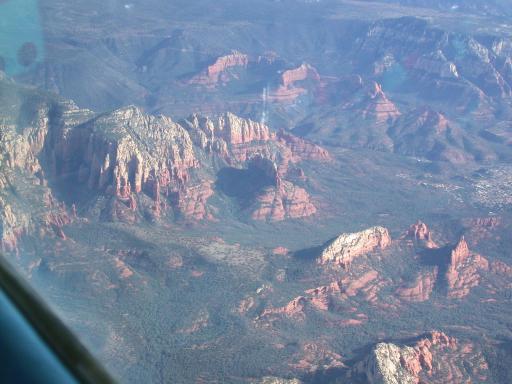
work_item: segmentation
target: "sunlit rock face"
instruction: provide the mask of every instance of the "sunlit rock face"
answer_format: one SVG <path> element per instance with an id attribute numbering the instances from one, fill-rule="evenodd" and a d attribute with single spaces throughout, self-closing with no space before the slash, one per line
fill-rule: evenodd
<path id="1" fill-rule="evenodd" d="M 301 83 L 306 82 L 311 83 L 314 89 L 319 87 L 321 79 L 319 74 L 315 68 L 308 64 L 305 63 L 296 68 L 285 70 L 281 75 L 279 86 L 269 94 L 269 100 L 273 102 L 282 103 L 289 103 L 295 101 L 300 96 L 307 93 L 308 91 L 305 87 L 301 86 Z"/>
<path id="2" fill-rule="evenodd" d="M 285 132 L 276 133 L 263 123 L 240 117 L 228 112 L 211 118 L 194 115 L 187 119 L 177 122 L 163 115 L 154 116 L 137 107 L 131 106 L 100 114 L 79 108 L 71 102 L 42 99 L 30 107 L 31 120 L 26 122 L 22 130 L 16 123 L 2 125 L 2 163 L 13 171 L 22 170 L 44 188 L 50 183 L 69 183 L 87 193 L 94 193 L 105 198 L 98 208 L 102 220 L 134 223 L 147 219 L 154 221 L 164 218 L 192 221 L 214 220 L 217 209 L 211 205 L 210 199 L 215 193 L 215 184 L 220 168 L 226 168 L 255 170 L 271 181 L 264 188 L 246 196 L 241 210 L 251 219 L 275 221 L 301 218 L 313 215 L 318 210 L 305 188 L 295 184 L 308 178 L 298 164 L 304 161 L 331 162 L 328 152 L 319 146 Z M 18 238 L 30 228 L 31 220 L 8 198 L 2 198 L 3 213 L 3 249 L 15 249 Z M 64 213 L 55 212 L 40 219 L 61 238 L 66 237 L 61 229 L 67 220 L 62 219 L 63 214 L 72 214 L 64 209 Z M 9 183 L 3 176 L 0 180 L 3 189 Z"/>
<path id="3" fill-rule="evenodd" d="M 481 280 L 481 271 L 485 271 L 489 269 L 489 263 L 487 259 L 478 254 L 471 252 L 465 238 L 461 237 L 459 241 L 451 252 L 449 261 L 449 265 L 446 274 L 446 278 L 448 285 L 448 297 L 461 299 L 468 294 L 472 288 L 479 285 Z"/>
<path id="4" fill-rule="evenodd" d="M 355 366 L 353 372 L 355 376 L 360 375 L 364 377 L 368 383 L 377 384 L 400 384 L 405 383 L 412 384 L 437 382 L 445 373 L 445 382 L 454 382 L 469 375 L 464 366 L 466 364 L 473 366 L 476 362 L 476 366 L 469 368 L 470 373 L 472 369 L 486 371 L 486 363 L 479 367 L 481 355 L 473 352 L 470 343 L 459 343 L 456 339 L 438 331 L 432 331 L 417 340 L 413 345 L 399 345 L 392 343 L 381 343 L 377 344 L 366 359 Z"/>
<path id="5" fill-rule="evenodd" d="M 105 189 L 111 186 L 119 197 L 126 197 L 132 192 L 139 193 L 144 189 L 155 189 L 168 187 L 171 183 L 186 183 L 188 169 L 196 165 L 191 139 L 186 131 L 170 119 L 162 116 L 157 117 L 146 115 L 137 107 L 128 107 L 93 119 L 79 126 L 67 135 L 63 135 L 52 143 L 54 148 L 55 170 L 63 172 L 78 164 L 78 181 L 86 183 L 89 188 Z"/>
<path id="6" fill-rule="evenodd" d="M 230 70 L 240 68 L 246 68 L 249 62 L 249 58 L 248 55 L 235 51 L 230 54 L 218 57 L 213 64 L 209 65 L 203 72 L 190 79 L 189 84 L 205 86 L 211 88 L 224 84 L 236 78 L 236 74 L 230 72 Z"/>
<path id="7" fill-rule="evenodd" d="M 416 244 L 422 247 L 429 248 L 437 248 L 436 243 L 432 240 L 432 236 L 429 227 L 424 223 L 420 221 L 410 227 L 404 237 L 411 240 Z"/>
<path id="8" fill-rule="evenodd" d="M 388 230 L 382 227 L 373 227 L 360 232 L 342 234 L 330 242 L 324 249 L 319 257 L 319 263 L 324 264 L 333 263 L 345 266 L 349 266 L 353 259 L 357 257 L 378 249 L 384 249 L 391 244 L 391 239 Z"/>

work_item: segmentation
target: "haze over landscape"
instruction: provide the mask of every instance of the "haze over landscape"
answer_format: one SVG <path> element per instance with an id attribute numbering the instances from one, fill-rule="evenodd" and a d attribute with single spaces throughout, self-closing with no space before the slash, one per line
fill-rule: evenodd
<path id="1" fill-rule="evenodd" d="M 510 1 L 336 0 L 102 1 L 0 0 L 0 17 L 11 20 L 0 25 L 0 235 L 2 252 L 119 381 L 129 383 L 512 383 L 512 9 Z M 32 26 L 11 40 L 4 37 L 24 22 Z"/>

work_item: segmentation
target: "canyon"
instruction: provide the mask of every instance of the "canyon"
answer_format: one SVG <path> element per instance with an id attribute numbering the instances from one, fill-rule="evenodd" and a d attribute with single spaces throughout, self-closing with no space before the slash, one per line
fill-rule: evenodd
<path id="1" fill-rule="evenodd" d="M 227 383 L 412 383 L 511 382 L 510 328 L 511 229 L 512 53 L 509 5 L 502 1 L 344 1 L 273 0 L 169 2 L 158 0 L 121 2 L 40 0 L 37 8 L 40 36 L 24 35 L 39 47 L 32 63 L 0 48 L 0 233 L 2 254 L 121 382 Z M 11 3 L 0 1 L 0 13 Z"/>

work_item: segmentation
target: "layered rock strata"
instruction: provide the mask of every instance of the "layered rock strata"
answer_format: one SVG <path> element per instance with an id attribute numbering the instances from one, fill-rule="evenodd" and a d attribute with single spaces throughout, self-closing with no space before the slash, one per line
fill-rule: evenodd
<path id="1" fill-rule="evenodd" d="M 346 267 L 349 266 L 353 259 L 360 256 L 378 249 L 384 249 L 391 244 L 391 238 L 387 229 L 382 227 L 373 227 L 363 231 L 354 233 L 344 233 L 340 235 L 326 245 L 318 258 L 318 262 L 321 264 L 335 263 Z"/>

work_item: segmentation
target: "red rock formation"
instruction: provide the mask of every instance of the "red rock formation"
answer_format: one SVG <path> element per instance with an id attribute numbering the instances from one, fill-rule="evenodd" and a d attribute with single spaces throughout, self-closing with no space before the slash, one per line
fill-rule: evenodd
<path id="1" fill-rule="evenodd" d="M 269 100 L 277 102 L 290 102 L 308 91 L 304 88 L 300 87 L 295 83 L 308 80 L 318 84 L 319 85 L 320 81 L 320 77 L 316 69 L 308 64 L 302 64 L 302 65 L 294 69 L 284 71 L 281 76 L 281 85 L 274 91 L 269 94 Z"/>
<path id="2" fill-rule="evenodd" d="M 89 188 L 103 190 L 112 193 L 117 199 L 112 201 L 106 212 L 106 218 L 131 222 L 136 220 L 137 203 L 134 194 L 144 193 L 153 200 L 150 208 L 152 216 L 158 218 L 167 207 L 168 197 L 178 196 L 170 200 L 181 214 L 191 219 L 199 220 L 209 217 L 206 211 L 206 202 L 213 192 L 210 186 L 211 182 L 204 180 L 191 184 L 189 170 L 198 166 L 189 132 L 165 116 L 156 117 L 143 114 L 140 110 L 134 107 L 128 107 L 101 116 L 85 123 L 81 128 L 62 133 L 63 136 L 54 135 L 51 145 L 57 176 L 64 172 L 75 173 L 72 168 L 79 158 L 78 182 L 86 182 Z M 240 135 L 243 141 L 247 134 L 242 127 Z M 144 199 L 138 202 L 146 204 Z M 227 118 L 231 122 L 235 119 Z"/>
<path id="3" fill-rule="evenodd" d="M 283 256 L 288 254 L 289 252 L 289 250 L 287 248 L 280 246 L 273 249 L 272 252 L 275 255 L 279 255 Z"/>
<path id="4" fill-rule="evenodd" d="M 433 289 L 435 282 L 436 284 L 438 270 L 436 267 L 432 272 L 419 273 L 415 281 L 412 286 L 404 287 L 397 289 L 397 295 L 402 299 L 407 301 L 411 301 L 420 302 L 425 301 L 429 299 Z"/>
<path id="5" fill-rule="evenodd" d="M 429 108 L 424 108 L 419 110 L 417 115 L 414 124 L 417 128 L 423 129 L 427 129 L 433 132 L 434 134 L 439 135 L 445 132 L 451 123 L 446 117 L 446 116 Z"/>
<path id="6" fill-rule="evenodd" d="M 316 296 L 313 296 L 310 301 L 312 306 L 317 309 L 323 311 L 328 311 L 331 303 L 329 297 L 325 295 L 320 295 Z"/>
<path id="7" fill-rule="evenodd" d="M 253 219 L 274 221 L 309 216 L 315 213 L 316 209 L 307 192 L 303 189 L 286 180 L 289 164 L 307 160 L 326 161 L 330 159 L 328 152 L 316 145 L 286 133 L 273 134 L 266 125 L 249 120 L 240 118 L 230 113 L 228 113 L 216 119 L 200 118 L 196 114 L 181 123 L 189 133 L 195 145 L 208 152 L 217 154 L 234 166 L 245 167 L 256 167 L 264 171 L 267 176 L 273 180 L 272 186 L 264 190 L 253 204 L 250 211 Z"/>
<path id="8" fill-rule="evenodd" d="M 366 320 L 367 322 L 367 317 L 360 316 L 362 317 L 360 318 L 354 318 L 341 320 L 339 323 L 342 326 L 357 326 L 362 325 Z"/>
<path id="9" fill-rule="evenodd" d="M 241 118 L 233 114 L 228 112 L 214 119 L 206 118 L 201 118 L 197 115 L 193 115 L 181 123 L 189 133 L 195 145 L 203 149 L 223 155 L 228 156 L 228 145 L 247 144 L 256 141 L 269 141 L 273 138 L 268 127 L 264 124 L 247 119 Z"/>
<path id="10" fill-rule="evenodd" d="M 293 86 L 295 82 L 302 81 L 308 79 L 312 79 L 316 81 L 320 81 L 320 77 L 316 69 L 308 64 L 303 63 L 302 65 L 297 68 L 289 70 L 284 71 L 281 76 L 282 80 L 282 85 L 286 88 Z"/>
<path id="11" fill-rule="evenodd" d="M 343 291 L 342 298 L 351 297 L 356 295 L 362 293 L 366 301 L 377 302 L 377 294 L 381 287 L 378 280 L 379 276 L 378 271 L 370 270 L 357 278 L 347 277 L 342 280 Z"/>
<path id="12" fill-rule="evenodd" d="M 321 147 L 284 131 L 280 131 L 277 135 L 277 139 L 283 143 L 287 147 L 291 150 L 292 156 L 291 162 L 297 162 L 305 160 L 327 161 L 331 159 L 331 157 L 328 152 L 328 151 Z"/>
<path id="13" fill-rule="evenodd" d="M 448 297 L 453 298 L 461 298 L 467 295 L 472 287 L 479 285 L 481 278 L 479 271 L 482 270 L 487 270 L 489 265 L 487 260 L 483 257 L 475 254 L 467 265 L 457 268 L 450 266 L 446 274 L 447 281 L 449 286 Z"/>
<path id="14" fill-rule="evenodd" d="M 342 290 L 341 282 L 336 281 L 327 286 L 323 286 L 305 291 L 311 303 L 316 309 L 324 311 L 328 311 L 331 303 L 331 295 L 335 294 L 339 294 Z"/>
<path id="15" fill-rule="evenodd" d="M 328 311 L 331 303 L 331 296 L 338 294 L 342 291 L 341 281 L 335 281 L 329 285 L 307 290 L 305 292 L 305 296 L 298 296 L 283 307 L 265 309 L 259 318 L 262 319 L 271 315 L 284 315 L 289 316 L 300 315 L 301 318 L 305 316 L 304 312 L 306 305 L 310 305 L 314 308 L 321 311 Z"/>
<path id="16" fill-rule="evenodd" d="M 298 296 L 291 301 L 286 305 L 282 307 L 272 308 L 268 308 L 264 310 L 258 318 L 259 319 L 264 319 L 270 317 L 274 315 L 283 315 L 291 317 L 304 317 L 304 310 L 307 302 L 306 298 L 302 296 Z"/>
<path id="17" fill-rule="evenodd" d="M 336 281 L 331 283 L 331 284 L 327 286 L 323 286 L 315 288 L 305 291 L 306 294 L 314 296 L 322 295 L 327 294 L 339 293 L 342 292 L 342 285 L 341 281 Z"/>
<path id="18" fill-rule="evenodd" d="M 391 244 L 391 239 L 388 230 L 382 227 L 373 227 L 364 231 L 353 233 L 345 233 L 340 235 L 329 243 L 322 252 L 318 260 L 320 264 L 335 263 L 346 267 L 349 266 L 353 259 L 357 257 L 373 251 L 377 249 L 384 249 Z"/>
<path id="19" fill-rule="evenodd" d="M 381 85 L 375 82 L 373 82 L 368 88 L 367 95 L 362 112 L 363 117 L 374 120 L 378 124 L 384 124 L 399 117 L 400 113 L 397 107 L 390 101 L 382 90 Z"/>
<path id="20" fill-rule="evenodd" d="M 227 142 L 230 144 L 239 144 L 248 143 L 254 141 L 268 141 L 271 137 L 269 129 L 267 126 L 261 123 L 246 119 L 241 118 L 231 113 L 227 113 L 223 116 L 219 117 L 216 127 L 218 129 L 216 133 L 220 136 Z"/>
<path id="21" fill-rule="evenodd" d="M 318 343 L 313 343 L 310 342 L 303 344 L 297 358 L 298 362 L 291 364 L 291 368 L 301 371 L 309 372 L 322 371 L 338 368 L 344 368 L 345 366 L 342 360 L 342 356 L 332 351 L 327 347 Z"/>
<path id="22" fill-rule="evenodd" d="M 405 238 L 413 240 L 416 243 L 424 247 L 429 248 L 437 248 L 437 246 L 433 240 L 430 231 L 428 227 L 425 223 L 419 221 L 410 227 L 406 233 Z"/>
<path id="23" fill-rule="evenodd" d="M 481 270 L 488 270 L 489 264 L 485 258 L 477 254 L 472 254 L 463 236 L 461 238 L 451 253 L 450 258 L 450 263 L 446 273 L 446 278 L 448 285 L 448 297 L 453 298 L 461 298 L 467 295 L 473 287 L 479 285 L 481 278 L 479 272 Z"/>
<path id="24" fill-rule="evenodd" d="M 156 183 L 162 191 L 169 187 L 177 187 L 184 184 L 188 178 L 188 169 L 197 165 L 190 138 L 186 131 L 170 119 L 162 116 L 157 117 L 145 115 L 136 107 L 128 107 L 101 116 L 85 124 L 83 129 L 73 131 L 70 135 L 56 138 L 53 147 L 58 176 L 64 170 L 68 170 L 74 160 L 80 156 L 79 182 L 86 182 L 90 188 L 104 189 L 112 185 L 116 195 L 122 198 L 128 198 L 131 192 L 139 193 L 145 190 L 152 191 Z"/>
<path id="25" fill-rule="evenodd" d="M 207 205 L 207 202 L 210 196 L 214 194 L 210 181 L 206 180 L 197 185 L 186 187 L 183 191 L 178 193 L 178 208 L 180 212 L 185 218 L 197 220 L 212 219 L 213 217 L 209 212 Z"/>
<path id="26" fill-rule="evenodd" d="M 287 314 L 288 315 L 292 315 L 303 311 L 306 301 L 306 300 L 303 296 L 299 296 L 294 299 L 286 305 L 283 309 L 283 313 Z"/>
<path id="27" fill-rule="evenodd" d="M 378 302 L 377 294 L 383 285 L 383 280 L 379 278 L 379 274 L 375 271 L 371 270 L 356 278 L 349 276 L 341 280 L 337 280 L 327 285 L 307 290 L 303 296 L 299 296 L 289 302 L 286 306 L 275 308 L 268 308 L 263 311 L 257 320 L 268 320 L 272 321 L 286 316 L 294 316 L 303 319 L 306 315 L 305 309 L 308 307 L 319 311 L 329 311 L 336 300 L 346 300 L 350 297 L 360 294 L 366 300 L 372 303 Z M 353 321 L 346 319 L 340 325 L 357 325 L 362 323 L 367 320 L 366 315 L 359 313 Z"/>
<path id="28" fill-rule="evenodd" d="M 462 236 L 459 241 L 451 252 L 450 261 L 450 265 L 456 268 L 462 264 L 470 255 L 470 253 L 468 245 L 466 241 L 465 240 L 464 236 Z"/>
<path id="29" fill-rule="evenodd" d="M 246 68 L 249 62 L 248 56 L 234 50 L 232 53 L 227 55 L 218 57 L 215 62 L 211 65 L 202 73 L 192 78 L 189 82 L 191 84 L 195 84 L 213 87 L 220 84 L 224 84 L 236 78 L 235 74 L 229 72 L 230 69 L 235 68 Z"/>
<path id="30" fill-rule="evenodd" d="M 433 356 L 432 352 L 434 347 L 441 348 L 443 347 L 453 349 L 457 348 L 457 342 L 455 338 L 450 337 L 443 333 L 438 331 L 433 331 L 427 337 L 420 340 L 415 344 L 416 355 L 414 359 L 416 361 L 412 365 L 417 367 L 413 372 L 417 375 L 422 369 L 426 370 L 428 374 L 432 374 L 433 366 Z"/>
<path id="31" fill-rule="evenodd" d="M 416 381 L 428 384 L 441 382 L 446 383 L 454 383 L 472 382 L 476 380 L 480 382 L 486 382 L 488 366 L 484 356 L 481 351 L 477 350 L 470 342 L 463 342 L 438 331 L 434 331 L 417 342 L 414 346 L 414 354 L 411 360 L 407 362 Z"/>
<path id="32" fill-rule="evenodd" d="M 67 239 L 67 238 L 63 230 L 64 226 L 71 223 L 71 219 L 64 208 L 58 212 L 53 211 L 46 214 L 45 225 L 49 228 L 51 228 L 55 235 L 63 240 Z"/>
<path id="33" fill-rule="evenodd" d="M 457 341 L 441 332 L 435 331 L 417 341 L 415 345 L 411 346 L 399 346 L 392 343 L 378 343 L 375 348 L 367 359 L 356 365 L 352 372 L 356 374 L 362 373 L 370 383 L 405 383 L 418 384 L 421 382 L 430 382 L 429 378 L 435 369 L 439 369 L 443 362 L 446 356 L 452 357 L 452 361 L 460 357 Z M 464 360 L 456 361 L 457 365 L 465 364 Z M 443 372 L 444 368 L 439 373 Z"/>
<path id="34" fill-rule="evenodd" d="M 306 190 L 294 185 L 287 181 L 281 181 L 277 187 L 270 187 L 265 189 L 257 198 L 253 206 L 251 217 L 256 220 L 262 220 L 279 221 L 288 218 L 300 218 L 310 216 L 316 213 L 316 208 L 312 202 L 310 197 Z"/>
<path id="35" fill-rule="evenodd" d="M 2 252 L 14 252 L 18 250 L 18 241 L 28 230 L 30 222 L 30 216 L 23 214 L 17 214 L 16 209 L 12 207 L 9 203 L 0 196 L 0 239 Z"/>

